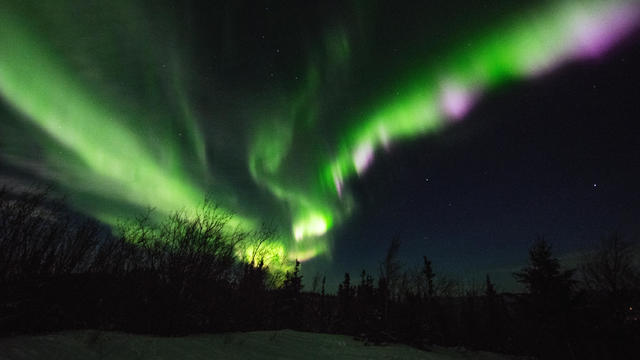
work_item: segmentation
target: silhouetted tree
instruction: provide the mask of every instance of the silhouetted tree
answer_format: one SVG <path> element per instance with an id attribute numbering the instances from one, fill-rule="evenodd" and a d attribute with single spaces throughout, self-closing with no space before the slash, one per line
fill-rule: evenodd
<path id="1" fill-rule="evenodd" d="M 354 324 L 354 296 L 355 290 L 351 283 L 349 273 L 345 273 L 343 281 L 339 284 L 337 298 L 338 296 L 338 313 L 342 324 L 341 326 L 343 331 L 352 332 Z"/>
<path id="2" fill-rule="evenodd" d="M 617 232 L 602 238 L 597 249 L 584 257 L 581 262 L 580 269 L 591 309 L 587 313 L 592 322 L 587 326 L 598 330 L 597 336 L 612 339 L 611 352 L 615 352 L 621 358 L 629 358 L 631 353 L 638 351 L 629 345 L 638 342 L 640 338 L 637 328 L 638 320 L 638 310 L 640 303 L 640 275 L 634 246 L 630 243 L 624 241 Z M 632 330 L 635 325 L 637 330 Z"/>
<path id="3" fill-rule="evenodd" d="M 383 316 L 386 322 L 389 316 L 389 305 L 391 297 L 395 295 L 398 278 L 400 274 L 401 264 L 398 262 L 397 257 L 401 242 L 398 236 L 392 238 L 384 259 L 380 267 L 379 290 L 379 294 L 382 299 L 383 307 Z"/>
<path id="4" fill-rule="evenodd" d="M 603 292 L 613 297 L 619 297 L 622 293 L 627 292 L 639 286 L 640 276 L 638 266 L 635 262 L 634 248 L 631 243 L 625 242 L 618 233 L 613 233 L 602 239 L 597 250 L 583 258 L 580 266 L 580 270 L 585 284 L 589 289 Z"/>
<path id="5" fill-rule="evenodd" d="M 86 272 L 91 268 L 96 250 L 104 240 L 105 236 L 96 222 L 79 216 L 73 216 L 61 200 L 53 199 L 47 189 L 33 189 L 19 193 L 3 186 L 0 190 L 0 281 L 25 280 L 41 277 L 61 276 Z"/>
<path id="6" fill-rule="evenodd" d="M 513 274 L 517 281 L 525 285 L 528 293 L 524 300 L 524 305 L 528 322 L 530 340 L 529 345 L 531 351 L 542 357 L 547 357 L 567 349 L 571 353 L 571 348 L 569 341 L 568 320 L 570 316 L 571 295 L 574 282 L 572 278 L 574 270 L 563 270 L 560 265 L 559 260 L 552 255 L 551 245 L 542 238 L 538 238 L 529 251 L 529 264 L 520 271 Z"/>
<path id="7" fill-rule="evenodd" d="M 341 299 L 349 300 L 353 298 L 354 289 L 351 285 L 350 281 L 350 277 L 349 272 L 345 273 L 343 282 L 339 285 L 338 294 L 338 298 Z"/>
<path id="8" fill-rule="evenodd" d="M 505 306 L 497 292 L 494 284 L 491 280 L 489 274 L 486 274 L 484 293 L 484 299 L 482 312 L 481 316 L 484 322 L 481 336 L 487 348 L 494 350 L 502 350 L 505 346 L 505 338 L 503 330 L 505 322 L 507 321 L 505 314 Z"/>
<path id="9" fill-rule="evenodd" d="M 431 261 L 426 258 L 428 257 L 424 256 L 423 257 L 423 273 L 426 283 L 426 295 L 429 297 L 433 297 L 435 294 L 435 290 L 433 280 L 435 276 L 435 274 L 432 269 Z"/>
<path id="10" fill-rule="evenodd" d="M 539 238 L 529 250 L 529 265 L 521 269 L 522 270 L 513 274 L 517 281 L 524 284 L 529 294 L 546 301 L 568 296 L 574 283 L 572 279 L 575 270 L 571 269 L 566 270 L 562 270 L 558 259 L 552 256 L 551 245 L 542 238 Z"/>
<path id="11" fill-rule="evenodd" d="M 357 288 L 357 296 L 359 301 L 367 303 L 370 302 L 373 297 L 374 287 L 373 282 L 373 278 L 371 275 L 367 274 L 365 270 L 362 270 L 361 275 L 360 283 Z"/>
<path id="12" fill-rule="evenodd" d="M 303 306 L 303 300 L 301 293 L 303 287 L 302 280 L 303 277 L 300 273 L 300 269 L 301 263 L 296 259 L 294 270 L 286 273 L 282 289 L 282 301 L 280 307 L 280 313 L 276 315 L 281 318 L 284 326 L 296 329 L 300 328 L 302 324 Z"/>
<path id="13" fill-rule="evenodd" d="M 485 295 L 486 297 L 491 299 L 496 297 L 497 293 L 495 287 L 490 278 L 489 274 L 486 275 L 485 286 Z"/>
<path id="14" fill-rule="evenodd" d="M 237 311 L 237 316 L 242 320 L 241 328 L 244 330 L 262 329 L 266 321 L 267 310 L 266 306 L 267 300 L 267 291 L 265 282 L 268 272 L 268 267 L 264 266 L 264 261 L 261 259 L 258 264 L 250 263 L 242 264 L 243 272 L 238 285 L 236 297 Z"/>
<path id="15" fill-rule="evenodd" d="M 285 290 L 293 296 L 299 296 L 300 293 L 303 287 L 302 280 L 303 276 L 300 273 L 300 267 L 301 263 L 297 260 L 296 260 L 293 272 L 286 272 L 283 288 Z"/>

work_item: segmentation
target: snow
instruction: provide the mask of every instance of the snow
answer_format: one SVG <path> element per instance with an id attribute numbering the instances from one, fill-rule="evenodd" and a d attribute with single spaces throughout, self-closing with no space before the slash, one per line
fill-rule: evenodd
<path id="1" fill-rule="evenodd" d="M 289 330 L 197 335 L 182 337 L 156 337 L 90 330 L 50 334 L 46 335 L 0 338 L 0 359 L 58 359 L 62 360 L 71 359 L 192 359 L 370 359 L 421 359 L 440 360 L 469 359 L 492 360 L 516 359 L 513 357 L 485 352 L 477 352 L 437 347 L 428 352 L 402 345 L 368 346 L 347 336 L 327 334 L 308 333 Z"/>

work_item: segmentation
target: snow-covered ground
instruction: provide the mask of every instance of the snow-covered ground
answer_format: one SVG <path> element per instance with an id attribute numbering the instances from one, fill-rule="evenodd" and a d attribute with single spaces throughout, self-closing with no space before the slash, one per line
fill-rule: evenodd
<path id="1" fill-rule="evenodd" d="M 198 335 L 193 336 L 169 338 L 134 335 L 121 333 L 87 330 L 51 334 L 47 335 L 0 338 L 0 359 L 84 359 L 124 359 L 128 360 L 149 359 L 352 359 L 429 359 L 433 360 L 464 359 L 498 360 L 515 358 L 486 352 L 472 352 L 459 349 L 436 348 L 429 352 L 422 351 L 403 345 L 368 346 L 347 336 L 299 332 L 290 330 Z"/>

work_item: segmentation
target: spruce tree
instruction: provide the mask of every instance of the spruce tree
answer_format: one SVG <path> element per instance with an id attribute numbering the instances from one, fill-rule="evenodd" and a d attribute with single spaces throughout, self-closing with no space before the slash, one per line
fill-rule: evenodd
<path id="1" fill-rule="evenodd" d="M 423 274 L 425 278 L 426 282 L 426 286 L 427 290 L 426 294 L 428 297 L 432 297 L 435 295 L 435 291 L 433 281 L 434 277 L 435 279 L 435 274 L 432 269 L 431 261 L 425 256 L 423 256 L 423 263 L 424 261 L 423 270 Z"/>

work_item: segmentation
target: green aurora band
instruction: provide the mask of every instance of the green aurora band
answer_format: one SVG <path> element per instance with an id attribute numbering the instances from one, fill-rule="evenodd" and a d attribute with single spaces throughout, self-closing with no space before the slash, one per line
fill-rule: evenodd
<path id="1" fill-rule="evenodd" d="M 180 209 L 194 213 L 208 193 L 226 212 L 235 214 L 230 227 L 254 230 L 265 220 L 273 220 L 286 230 L 268 245 L 269 252 L 278 258 L 306 260 L 322 254 L 330 255 L 330 230 L 358 208 L 348 190 L 350 180 L 365 173 L 378 150 L 389 149 L 390 144 L 432 134 L 462 118 L 485 92 L 512 81 L 540 76 L 567 62 L 599 57 L 638 25 L 640 7 L 637 1 L 610 1 L 554 2 L 507 17 L 438 57 L 423 60 L 418 70 L 400 78 L 402 93 L 376 98 L 374 105 L 340 115 L 344 125 L 328 126 L 323 102 L 334 102 L 332 91 L 345 85 L 342 79 L 361 55 L 351 39 L 356 36 L 346 27 L 329 25 L 304 67 L 304 83 L 293 90 L 273 90 L 264 97 L 253 94 L 246 100 L 255 108 L 235 110 L 235 118 L 243 119 L 237 129 L 223 123 L 224 111 L 203 112 L 191 90 L 195 81 L 188 65 L 194 62 L 187 35 L 180 33 L 171 15 L 146 21 L 144 12 L 127 1 L 110 1 L 108 5 L 62 6 L 43 1 L 18 5 L 6 0 L 0 0 L 0 95 L 14 113 L 3 116 L 0 126 L 1 156 L 14 165 L 26 169 L 70 192 L 74 206 L 112 225 L 128 210 L 135 212 L 151 205 L 164 215 Z M 73 20 L 86 13 L 97 14 L 84 22 Z M 44 24 L 30 21 L 35 12 Z"/>

